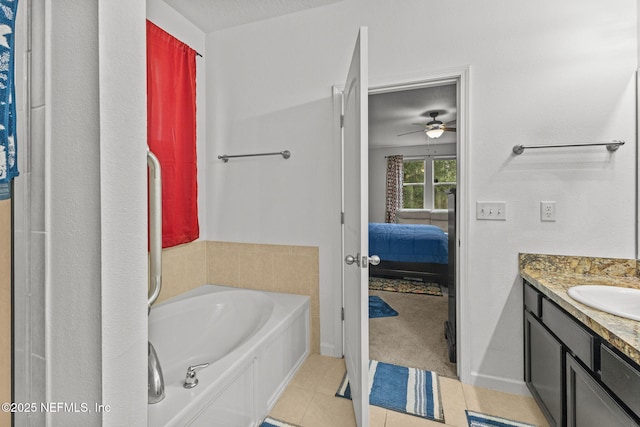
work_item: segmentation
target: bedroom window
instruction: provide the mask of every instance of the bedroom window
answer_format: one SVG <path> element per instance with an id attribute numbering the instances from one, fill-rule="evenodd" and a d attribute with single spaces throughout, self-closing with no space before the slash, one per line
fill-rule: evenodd
<path id="1" fill-rule="evenodd" d="M 448 201 L 447 193 L 451 188 L 456 188 L 457 176 L 457 162 L 455 158 L 437 158 L 433 160 L 432 167 L 433 175 L 433 209 L 447 209 Z"/>
<path id="2" fill-rule="evenodd" d="M 403 163 L 403 208 L 408 209 L 424 209 L 425 187 L 425 159 L 420 159 L 418 160 L 405 160 Z"/>
<path id="3" fill-rule="evenodd" d="M 457 177 L 457 162 L 455 157 L 441 157 L 434 158 L 429 162 L 424 158 L 404 159 L 403 164 L 403 209 L 447 209 L 448 201 L 448 191 L 456 187 Z"/>

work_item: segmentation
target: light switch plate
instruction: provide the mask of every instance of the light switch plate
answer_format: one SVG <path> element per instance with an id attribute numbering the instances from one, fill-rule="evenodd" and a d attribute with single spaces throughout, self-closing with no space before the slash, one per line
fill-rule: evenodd
<path id="1" fill-rule="evenodd" d="M 506 221 L 507 216 L 506 207 L 506 202 L 502 201 L 477 201 L 476 204 L 476 220 L 491 220 Z"/>

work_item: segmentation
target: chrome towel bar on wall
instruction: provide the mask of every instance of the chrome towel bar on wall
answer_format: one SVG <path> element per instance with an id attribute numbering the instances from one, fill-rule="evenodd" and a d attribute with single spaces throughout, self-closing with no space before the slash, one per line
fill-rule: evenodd
<path id="1" fill-rule="evenodd" d="M 249 154 L 235 155 L 219 155 L 217 158 L 223 160 L 226 164 L 230 158 L 249 157 L 263 156 L 280 155 L 285 159 L 289 159 L 292 153 L 288 150 L 278 152 L 262 153 Z"/>
<path id="2" fill-rule="evenodd" d="M 595 146 L 606 146 L 608 151 L 613 152 L 617 150 L 621 146 L 625 144 L 625 141 L 621 140 L 615 140 L 607 142 L 587 143 L 564 144 L 554 145 L 532 145 L 528 146 L 522 145 L 515 145 L 512 150 L 514 154 L 518 155 L 523 153 L 527 149 L 550 148 L 576 147 Z"/>

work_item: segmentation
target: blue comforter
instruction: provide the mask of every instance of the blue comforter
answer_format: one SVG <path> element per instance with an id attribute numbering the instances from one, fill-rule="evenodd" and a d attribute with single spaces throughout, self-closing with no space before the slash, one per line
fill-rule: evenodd
<path id="1" fill-rule="evenodd" d="M 369 223 L 369 254 L 379 256 L 381 260 L 386 261 L 432 263 L 444 264 L 448 263 L 448 236 L 439 227 L 431 225 L 409 224 Z"/>

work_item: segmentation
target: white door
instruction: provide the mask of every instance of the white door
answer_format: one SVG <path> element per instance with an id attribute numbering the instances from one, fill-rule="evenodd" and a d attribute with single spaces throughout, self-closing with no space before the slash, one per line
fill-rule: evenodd
<path id="1" fill-rule="evenodd" d="M 368 333 L 368 175 L 368 106 L 367 27 L 361 27 L 357 40 L 343 93 L 343 198 L 344 220 L 343 230 L 344 236 L 343 254 L 344 332 L 344 355 L 358 427 L 365 427 L 369 426 Z"/>

